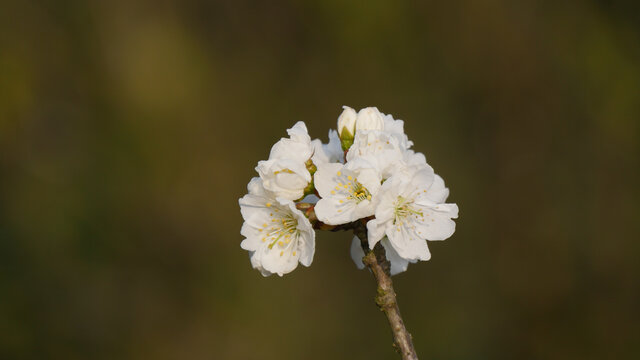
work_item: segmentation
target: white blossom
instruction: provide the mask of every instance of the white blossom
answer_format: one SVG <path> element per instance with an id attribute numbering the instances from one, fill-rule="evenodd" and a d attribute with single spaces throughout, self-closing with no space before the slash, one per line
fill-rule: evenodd
<path id="1" fill-rule="evenodd" d="M 314 147 L 308 134 L 306 126 L 303 122 L 298 122 L 292 128 L 287 130 L 291 138 L 283 138 L 276 143 L 272 148 L 270 153 L 269 160 L 259 161 L 256 170 L 260 176 L 266 189 L 273 192 L 278 196 L 286 199 L 293 200 L 301 198 L 304 194 L 304 189 L 308 186 L 311 179 L 311 175 L 307 169 L 306 162 L 310 159 L 314 152 Z"/>
<path id="2" fill-rule="evenodd" d="M 265 276 L 276 274 L 281 276 L 294 270 L 299 263 L 308 267 L 312 262 L 315 250 L 315 233 L 310 222 L 291 200 L 277 197 L 271 192 L 265 189 L 260 178 L 253 178 L 248 186 L 249 193 L 239 200 L 242 215 L 245 221 L 240 232 L 246 238 L 241 243 L 242 248 L 249 251 L 252 266 L 257 269 Z"/>
<path id="3" fill-rule="evenodd" d="M 407 271 L 408 264 L 431 259 L 427 241 L 444 240 L 454 234 L 458 212 L 457 204 L 445 203 L 449 193 L 442 178 L 436 175 L 423 154 L 410 149 L 414 145 L 404 132 L 404 121 L 382 113 L 376 107 L 368 107 L 357 111 L 344 105 L 337 122 L 338 130 L 330 130 L 327 144 L 318 139 L 312 140 L 303 121 L 298 122 L 287 131 L 289 137 L 280 139 L 271 149 L 268 159 L 259 161 L 256 170 L 259 176 L 252 179 L 248 186 L 248 193 L 239 200 L 244 223 L 240 233 L 245 237 L 240 246 L 249 252 L 251 265 L 265 276 L 276 274 L 281 276 L 294 270 L 299 263 L 310 267 L 315 251 L 315 221 L 323 222 L 317 227 L 324 229 L 361 220 L 366 223 L 368 248 L 372 249 L 380 242 L 390 263 L 392 275 Z M 352 241 L 351 256 L 357 267 L 363 268 L 362 258 L 366 255 L 359 240 L 356 236 Z M 313 223 L 306 217 L 313 212 Z"/>
<path id="4" fill-rule="evenodd" d="M 412 176 L 392 176 L 382 186 L 378 195 L 378 201 L 375 213 L 375 218 L 367 223 L 369 247 L 373 249 L 376 243 L 386 236 L 398 255 L 407 260 L 429 260 L 430 254 L 427 244 L 425 240 L 444 240 L 451 236 L 455 230 L 455 223 L 452 219 L 458 218 L 458 208 L 456 204 L 444 204 L 448 193 L 443 180 L 434 174 L 430 166 L 425 167 L 417 167 Z"/>
<path id="5" fill-rule="evenodd" d="M 332 163 L 320 164 L 314 178 L 315 187 L 321 198 L 315 206 L 316 215 L 320 221 L 332 225 L 344 224 L 375 214 L 375 198 L 381 183 L 379 171 L 373 164 L 363 159 L 355 159 L 344 165 Z"/>

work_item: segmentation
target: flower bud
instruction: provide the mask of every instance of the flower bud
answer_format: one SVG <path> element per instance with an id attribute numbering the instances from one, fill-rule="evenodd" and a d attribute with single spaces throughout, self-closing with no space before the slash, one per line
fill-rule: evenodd
<path id="1" fill-rule="evenodd" d="M 343 111 L 338 118 L 338 132 L 341 138 L 345 131 L 353 137 L 354 133 L 355 133 L 357 114 L 354 109 L 347 106 L 343 106 Z"/>
<path id="2" fill-rule="evenodd" d="M 369 107 L 360 110 L 357 115 L 356 126 L 356 130 L 384 130 L 384 119 L 382 115 L 376 107 Z"/>
<path id="3" fill-rule="evenodd" d="M 356 114 L 355 110 L 347 106 L 343 106 L 343 111 L 338 118 L 338 133 L 342 144 L 343 150 L 347 150 L 353 142 L 356 126 L 357 112 Z"/>

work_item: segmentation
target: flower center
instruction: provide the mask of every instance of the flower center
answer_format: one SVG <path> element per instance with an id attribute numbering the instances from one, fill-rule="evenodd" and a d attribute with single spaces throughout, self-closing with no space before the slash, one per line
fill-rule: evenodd
<path id="1" fill-rule="evenodd" d="M 296 237 L 299 233 L 298 228 L 298 220 L 290 213 L 283 214 L 278 218 L 278 212 L 275 208 L 276 214 L 276 218 L 273 213 L 270 214 L 271 220 L 271 226 L 269 226 L 264 229 L 266 232 L 262 239 L 262 242 L 269 242 L 268 248 L 271 249 L 277 244 L 279 248 L 283 248 L 291 242 L 292 238 Z"/>
<path id="2" fill-rule="evenodd" d="M 348 199 L 357 201 L 355 203 L 359 203 L 364 200 L 371 200 L 371 194 L 358 180 L 349 174 L 346 178 L 347 182 L 343 185 L 340 181 L 335 188 L 335 190 L 330 193 L 335 194 L 335 191 L 339 191 L 343 188 L 349 193 Z M 337 171 L 337 176 L 341 178 L 344 182 L 344 176 L 341 171 Z"/>
<path id="3" fill-rule="evenodd" d="M 368 190 L 360 183 L 355 178 L 352 184 L 352 181 L 347 184 L 348 188 L 347 189 L 350 194 L 349 197 L 354 200 L 358 203 L 364 200 L 371 200 L 371 196 Z"/>
<path id="4" fill-rule="evenodd" d="M 395 214 L 394 224 L 398 223 L 402 225 L 402 221 L 408 217 L 413 215 L 417 218 L 420 217 L 424 217 L 423 212 L 416 208 L 417 207 L 412 206 L 414 202 L 413 199 L 409 199 L 399 196 L 395 204 L 394 209 L 394 216 Z"/>

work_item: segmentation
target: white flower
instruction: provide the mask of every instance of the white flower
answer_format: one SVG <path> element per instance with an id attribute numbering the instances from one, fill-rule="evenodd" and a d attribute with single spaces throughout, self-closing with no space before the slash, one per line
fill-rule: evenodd
<path id="1" fill-rule="evenodd" d="M 431 167 L 418 167 L 412 176 L 403 175 L 390 177 L 382 186 L 378 195 L 378 204 L 375 211 L 375 218 L 367 223 L 369 247 L 371 248 L 386 235 L 390 244 L 401 257 L 407 260 L 429 260 L 430 254 L 427 244 L 425 240 L 444 240 L 451 236 L 455 230 L 455 223 L 452 219 L 458 217 L 458 208 L 456 204 L 444 204 L 449 191 L 445 187 L 442 179 L 434 174 Z"/>
<path id="2" fill-rule="evenodd" d="M 356 126 L 356 132 L 363 130 L 383 130 L 385 123 L 383 115 L 379 111 L 376 107 L 368 107 L 360 110 L 357 115 Z"/>
<path id="3" fill-rule="evenodd" d="M 315 211 L 319 220 L 330 225 L 337 225 L 352 222 L 358 219 L 373 215 L 375 208 L 375 197 L 381 185 L 381 179 L 378 169 L 364 159 L 356 159 L 344 165 L 332 163 L 320 164 L 314 176 L 315 187 L 321 198 L 315 206 Z"/>
<path id="4" fill-rule="evenodd" d="M 304 122 L 299 121 L 291 128 L 287 130 L 287 132 L 291 138 L 281 138 L 272 148 L 270 153 L 269 160 L 276 159 L 291 159 L 299 161 L 303 163 L 310 159 L 313 153 L 313 147 L 311 143 L 311 139 L 308 133 L 307 128 Z"/>
<path id="5" fill-rule="evenodd" d="M 398 254 L 389 242 L 389 241 L 386 237 L 381 240 L 381 243 L 385 250 L 385 254 L 390 263 L 390 274 L 393 275 L 406 271 L 409 263 L 415 263 L 415 260 L 408 260 L 401 257 Z M 363 269 L 365 266 L 362 260 L 365 255 L 364 251 L 362 248 L 360 239 L 357 236 L 353 238 L 351 246 L 351 257 L 358 269 Z"/>
<path id="6" fill-rule="evenodd" d="M 338 118 L 337 122 L 338 134 L 342 137 L 344 136 L 351 137 L 355 134 L 357 114 L 354 109 L 347 106 L 343 106 L 343 111 Z M 347 130 L 348 134 L 342 134 Z"/>
<path id="7" fill-rule="evenodd" d="M 297 209 L 292 201 L 281 198 L 275 198 L 273 194 L 264 188 L 261 179 L 253 178 L 248 186 L 249 193 L 239 200 L 242 215 L 245 221 L 240 232 L 246 239 L 242 241 L 241 247 L 249 252 L 252 266 L 260 271 L 265 276 L 275 273 L 281 276 L 294 270 L 297 266 L 298 262 L 305 266 L 311 266 L 315 250 L 315 233 L 310 222 L 301 211 Z"/>
<path id="8" fill-rule="evenodd" d="M 282 138 L 273 146 L 268 160 L 264 160 L 259 162 L 256 170 L 260 176 L 266 189 L 273 192 L 278 196 L 286 199 L 293 200 L 301 198 L 304 194 L 304 190 L 308 185 L 311 180 L 311 175 L 306 167 L 306 163 L 311 157 L 314 151 L 314 147 L 308 134 L 306 126 L 303 122 L 298 122 L 292 128 L 287 130 L 291 138 Z"/>
<path id="9" fill-rule="evenodd" d="M 330 130 L 328 135 L 329 137 L 329 144 L 324 144 L 318 139 L 313 140 L 312 144 L 314 148 L 314 153 L 311 159 L 313 163 L 317 166 L 318 164 L 332 162 L 344 162 L 344 153 L 341 147 L 341 143 L 337 133 L 335 130 Z"/>
<path id="10" fill-rule="evenodd" d="M 308 185 L 311 180 L 311 176 L 304 163 L 291 159 L 274 159 L 259 162 L 256 170 L 260 176 L 266 189 L 273 192 L 278 196 L 290 200 L 296 200 L 301 198 L 304 194 L 304 190 Z"/>
<path id="11" fill-rule="evenodd" d="M 403 159 L 405 148 L 393 134 L 381 131 L 357 131 L 354 142 L 347 153 L 346 157 L 347 163 L 358 158 L 364 158 L 373 163 L 381 170 L 383 179 L 385 179 L 391 176 L 396 165 Z"/>

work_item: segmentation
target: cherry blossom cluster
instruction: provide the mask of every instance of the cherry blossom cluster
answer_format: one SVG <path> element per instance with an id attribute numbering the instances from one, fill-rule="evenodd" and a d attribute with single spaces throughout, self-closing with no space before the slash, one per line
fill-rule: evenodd
<path id="1" fill-rule="evenodd" d="M 346 105 L 338 119 L 337 130 L 329 130 L 329 143 L 323 144 L 319 139 L 311 140 L 304 122 L 299 122 L 287 130 L 289 137 L 280 139 L 272 148 L 268 160 L 259 161 L 255 171 L 259 174 L 248 183 L 248 193 L 239 200 L 244 223 L 240 233 L 245 237 L 240 246 L 249 252 L 251 264 L 265 276 L 276 274 L 281 276 L 294 270 L 298 265 L 311 266 L 315 251 L 315 229 L 361 222 L 366 224 L 368 246 L 370 250 L 380 242 L 391 265 L 391 275 L 406 271 L 408 264 L 431 259 L 427 241 L 444 240 L 454 234 L 458 205 L 445 202 L 449 192 L 440 176 L 436 175 L 423 154 L 410 149 L 413 144 L 404 132 L 404 122 L 382 113 L 375 107 L 364 108 L 357 112 Z M 357 266 L 363 268 L 362 258 L 365 254 L 359 238 L 353 237 L 351 255 Z"/>

